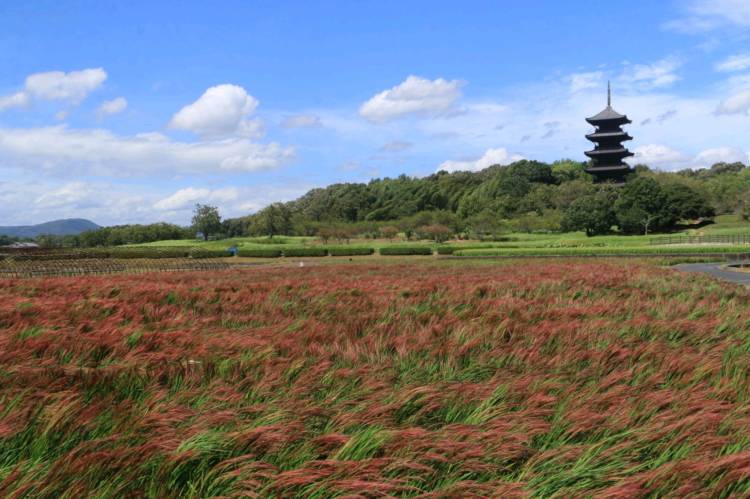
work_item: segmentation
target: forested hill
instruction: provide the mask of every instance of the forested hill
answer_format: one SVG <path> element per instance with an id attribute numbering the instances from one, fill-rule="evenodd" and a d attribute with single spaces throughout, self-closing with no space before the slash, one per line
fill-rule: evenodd
<path id="1" fill-rule="evenodd" d="M 75 235 L 87 231 L 98 229 L 100 226 L 95 223 L 85 219 L 61 219 L 35 225 L 23 226 L 0 226 L 0 235 L 19 238 L 33 238 L 42 235 Z"/>
<path id="2" fill-rule="evenodd" d="M 274 204 L 254 215 L 224 221 L 224 230 L 227 235 L 256 235 L 274 233 L 313 234 L 322 227 L 338 224 L 379 225 L 390 222 L 402 229 L 407 226 L 441 224 L 455 229 L 550 231 L 566 228 L 578 230 L 586 227 L 571 225 L 571 209 L 594 209 L 603 203 L 615 204 L 616 199 L 595 196 L 601 190 L 584 171 L 585 163 L 562 159 L 551 164 L 524 160 L 505 166 L 493 166 L 478 172 L 439 172 L 424 178 L 414 178 L 403 175 L 396 178 L 375 179 L 367 183 L 344 183 L 311 190 L 295 201 Z M 657 211 L 671 210 L 668 216 L 663 213 L 656 219 L 652 229 L 664 228 L 679 218 L 699 218 L 716 214 L 750 211 L 750 168 L 741 163 L 717 163 L 710 168 L 667 173 L 654 171 L 643 165 L 638 165 L 633 178 L 647 179 L 631 189 L 648 204 L 651 196 L 669 207 L 655 207 Z M 641 204 L 632 202 L 627 206 L 622 202 L 622 215 L 633 219 L 640 216 Z M 580 199 L 591 201 L 586 206 Z"/>

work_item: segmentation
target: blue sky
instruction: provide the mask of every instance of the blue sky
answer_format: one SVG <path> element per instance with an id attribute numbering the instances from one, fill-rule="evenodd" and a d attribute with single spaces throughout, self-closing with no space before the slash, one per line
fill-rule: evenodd
<path id="1" fill-rule="evenodd" d="M 103 224 L 169 221 L 186 224 L 196 201 L 217 204 L 225 216 L 244 215 L 274 201 L 293 199 L 314 186 L 402 174 L 424 176 L 439 169 L 474 170 L 523 157 L 548 161 L 562 158 L 585 159 L 587 125 L 583 118 L 599 111 L 605 103 L 606 81 L 612 79 L 615 109 L 630 116 L 635 160 L 666 170 L 709 165 L 717 161 L 747 161 L 750 148 L 750 0 L 624 1 L 495 1 L 263 2 L 4 2 L 0 7 L 0 225 L 35 223 L 61 217 L 86 217 Z"/>

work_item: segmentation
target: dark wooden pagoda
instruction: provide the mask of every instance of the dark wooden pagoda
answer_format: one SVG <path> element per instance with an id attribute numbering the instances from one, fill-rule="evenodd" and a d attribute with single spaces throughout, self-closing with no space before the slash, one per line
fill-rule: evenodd
<path id="1" fill-rule="evenodd" d="M 633 155 L 621 142 L 632 140 L 632 137 L 622 130 L 621 126 L 632 123 L 627 117 L 616 112 L 611 106 L 611 90 L 608 83 L 607 107 L 603 111 L 585 120 L 596 128 L 595 132 L 587 135 L 587 139 L 595 143 L 594 150 L 584 152 L 592 160 L 590 165 L 585 171 L 594 176 L 595 182 L 609 182 L 619 184 L 624 183 L 627 175 L 632 172 L 632 168 L 622 160 Z"/>

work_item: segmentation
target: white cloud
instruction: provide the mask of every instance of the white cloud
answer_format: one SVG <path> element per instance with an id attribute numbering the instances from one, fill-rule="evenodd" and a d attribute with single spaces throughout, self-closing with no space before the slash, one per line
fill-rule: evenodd
<path id="1" fill-rule="evenodd" d="M 262 132 L 262 124 L 256 120 L 246 120 L 247 116 L 254 112 L 258 104 L 258 100 L 248 94 L 245 89 L 239 86 L 230 84 L 222 84 L 208 88 L 195 102 L 184 107 L 173 116 L 169 124 L 171 128 L 191 131 L 205 137 L 224 137 L 234 135 L 239 135 L 245 137 L 258 137 Z"/>
<path id="2" fill-rule="evenodd" d="M 0 129 L 0 159 L 5 159 L 5 164 L 68 174 L 75 172 L 101 175 L 129 176 L 146 174 L 193 173 L 206 173 L 224 171 L 246 172 L 276 168 L 290 161 L 294 156 L 294 149 L 274 143 L 262 144 L 239 138 L 191 143 L 174 141 L 159 133 L 149 133 L 123 137 L 103 129 L 85 130 L 68 129 L 65 125 L 41 128 L 19 129 Z"/>
<path id="3" fill-rule="evenodd" d="M 750 54 L 738 54 L 730 56 L 715 65 L 716 71 L 729 72 L 741 71 L 750 68 Z"/>
<path id="4" fill-rule="evenodd" d="M 683 64 L 681 60 L 675 57 L 670 56 L 651 64 L 636 64 L 628 68 L 623 74 L 621 79 L 626 83 L 648 88 L 655 88 L 669 86 L 677 81 L 681 78 L 675 73 Z"/>
<path id="5" fill-rule="evenodd" d="M 687 168 L 710 168 L 714 163 L 724 162 L 728 163 L 737 162 L 747 162 L 750 158 L 747 153 L 738 148 L 725 146 L 702 150 L 694 156 L 687 155 L 666 145 L 658 144 L 649 144 L 635 149 L 635 163 L 640 163 L 663 170 L 677 170 Z"/>
<path id="6" fill-rule="evenodd" d="M 463 171 L 479 171 L 493 165 L 505 165 L 524 159 L 522 156 L 516 154 L 510 155 L 506 148 L 490 148 L 479 158 L 475 160 L 461 161 L 449 160 L 444 162 L 438 167 L 438 171 L 443 170 L 448 172 Z"/>
<path id="7" fill-rule="evenodd" d="M 192 208 L 197 202 L 210 203 L 226 203 L 238 199 L 239 193 L 236 188 L 227 188 L 212 190 L 205 188 L 200 188 L 188 187 L 177 191 L 171 195 L 158 201 L 153 205 L 157 210 L 170 211 Z"/>
<path id="8" fill-rule="evenodd" d="M 96 113 L 98 118 L 100 119 L 123 112 L 127 107 L 127 100 L 123 97 L 118 97 L 111 100 L 105 101 L 99 106 Z"/>
<path id="9" fill-rule="evenodd" d="M 0 110 L 16 107 L 25 107 L 35 100 L 58 101 L 66 101 L 73 105 L 77 105 L 86 98 L 88 94 L 97 89 L 107 78 L 107 73 L 101 68 L 92 68 L 78 71 L 65 72 L 59 71 L 42 72 L 29 75 L 25 81 L 24 89 L 9 96 L 0 96 Z"/>
<path id="10" fill-rule="evenodd" d="M 671 165 L 684 163 L 690 159 L 687 155 L 665 145 L 657 144 L 647 144 L 649 145 L 640 146 L 634 149 L 634 163 L 640 163 L 659 168 L 667 167 Z"/>
<path id="11" fill-rule="evenodd" d="M 290 181 L 239 187 L 214 186 L 188 187 L 176 191 L 165 191 L 149 180 L 141 184 L 117 184 L 101 181 L 63 181 L 59 183 L 49 179 L 0 182 L 0 219 L 7 225 L 22 225 L 38 223 L 61 218 L 86 218 L 103 225 L 165 221 L 183 224 L 189 224 L 195 202 L 206 202 L 217 206 L 223 218 L 246 215 L 275 201 L 287 201 L 299 197 L 315 185 Z M 201 193 L 205 190 L 205 196 L 190 195 L 191 188 Z M 180 196 L 188 201 L 178 203 Z M 173 202 L 165 201 L 171 197 Z"/>
<path id="12" fill-rule="evenodd" d="M 729 163 L 738 162 L 748 162 L 748 154 L 737 148 L 729 147 L 719 147 L 702 151 L 696 155 L 694 162 L 696 166 L 706 168 L 711 166 L 716 163 L 723 162 Z"/>
<path id="13" fill-rule="evenodd" d="M 570 86 L 570 93 L 576 93 L 582 90 L 599 87 L 604 74 L 602 71 L 596 71 L 594 72 L 577 73 L 569 76 Z"/>
<path id="14" fill-rule="evenodd" d="M 750 27 L 750 3 L 745 0 L 694 0 L 687 4 L 687 16 L 667 22 L 664 26 L 668 29 L 688 33 L 697 33 L 709 31 L 725 26 Z"/>
<path id="15" fill-rule="evenodd" d="M 750 88 L 746 88 L 735 93 L 726 99 L 720 102 L 716 110 L 717 115 L 746 114 L 750 113 Z"/>
<path id="16" fill-rule="evenodd" d="M 412 75 L 400 84 L 377 94 L 360 106 L 359 115 L 372 122 L 384 122 L 409 115 L 426 116 L 432 116 L 443 115 L 455 110 L 453 105 L 461 96 L 461 89 L 463 82 L 456 80 L 446 80 L 441 78 L 430 80 Z"/>
<path id="17" fill-rule="evenodd" d="M 5 96 L 0 96 L 0 111 L 11 108 L 18 107 L 24 107 L 28 105 L 30 100 L 28 94 L 24 92 L 18 92 L 11 95 Z"/>
<path id="18" fill-rule="evenodd" d="M 299 114 L 286 117 L 280 125 L 284 128 L 315 128 L 323 126 L 320 119 L 317 115 L 303 114 Z"/>
<path id="19" fill-rule="evenodd" d="M 57 208 L 68 205 L 80 208 L 87 203 L 87 199 L 91 196 L 92 191 L 86 183 L 79 181 L 73 181 L 65 184 L 55 189 L 43 193 L 35 199 L 35 203 L 38 208 Z"/>

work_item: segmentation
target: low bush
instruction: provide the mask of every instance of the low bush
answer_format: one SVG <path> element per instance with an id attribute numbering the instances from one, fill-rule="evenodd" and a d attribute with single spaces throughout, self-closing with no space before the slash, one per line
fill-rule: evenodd
<path id="1" fill-rule="evenodd" d="M 332 256 L 352 256 L 371 255 L 375 252 L 375 248 L 349 247 L 328 247 L 328 253 Z"/>
<path id="2" fill-rule="evenodd" d="M 266 248 L 240 248 L 238 251 L 238 256 L 243 257 L 273 258 L 277 258 L 282 256 L 282 253 L 280 249 Z"/>
<path id="3" fill-rule="evenodd" d="M 193 258 L 218 258 L 231 256 L 228 250 L 224 249 L 215 249 L 197 248 L 193 248 L 188 252 L 188 257 Z"/>
<path id="4" fill-rule="evenodd" d="M 380 254 L 384 256 L 399 256 L 422 255 L 432 255 L 432 248 L 428 246 L 393 246 L 389 247 L 384 247 L 379 250 Z"/>
<path id="5" fill-rule="evenodd" d="M 480 246 L 468 245 L 443 245 L 437 247 L 437 255 L 452 255 L 456 251 L 472 249 L 487 249 L 492 247 L 485 245 Z"/>
<path id="6" fill-rule="evenodd" d="M 654 255 L 658 256 L 691 255 L 734 254 L 740 255 L 748 253 L 747 249 L 729 246 L 701 247 L 684 247 L 632 246 L 630 247 L 568 247 L 550 248 L 546 247 L 534 248 L 502 248 L 470 249 L 455 251 L 452 255 L 459 256 L 605 256 Z"/>
<path id="7" fill-rule="evenodd" d="M 122 248 L 111 248 L 109 252 L 110 258 L 127 259 L 132 259 L 141 258 L 148 259 L 171 258 L 185 258 L 192 249 L 188 247 L 183 248 L 173 247 L 124 247 Z"/>
<path id="8" fill-rule="evenodd" d="M 305 247 L 301 248 L 283 248 L 283 255 L 286 257 L 323 257 L 328 255 L 327 249 L 323 247 Z"/>

